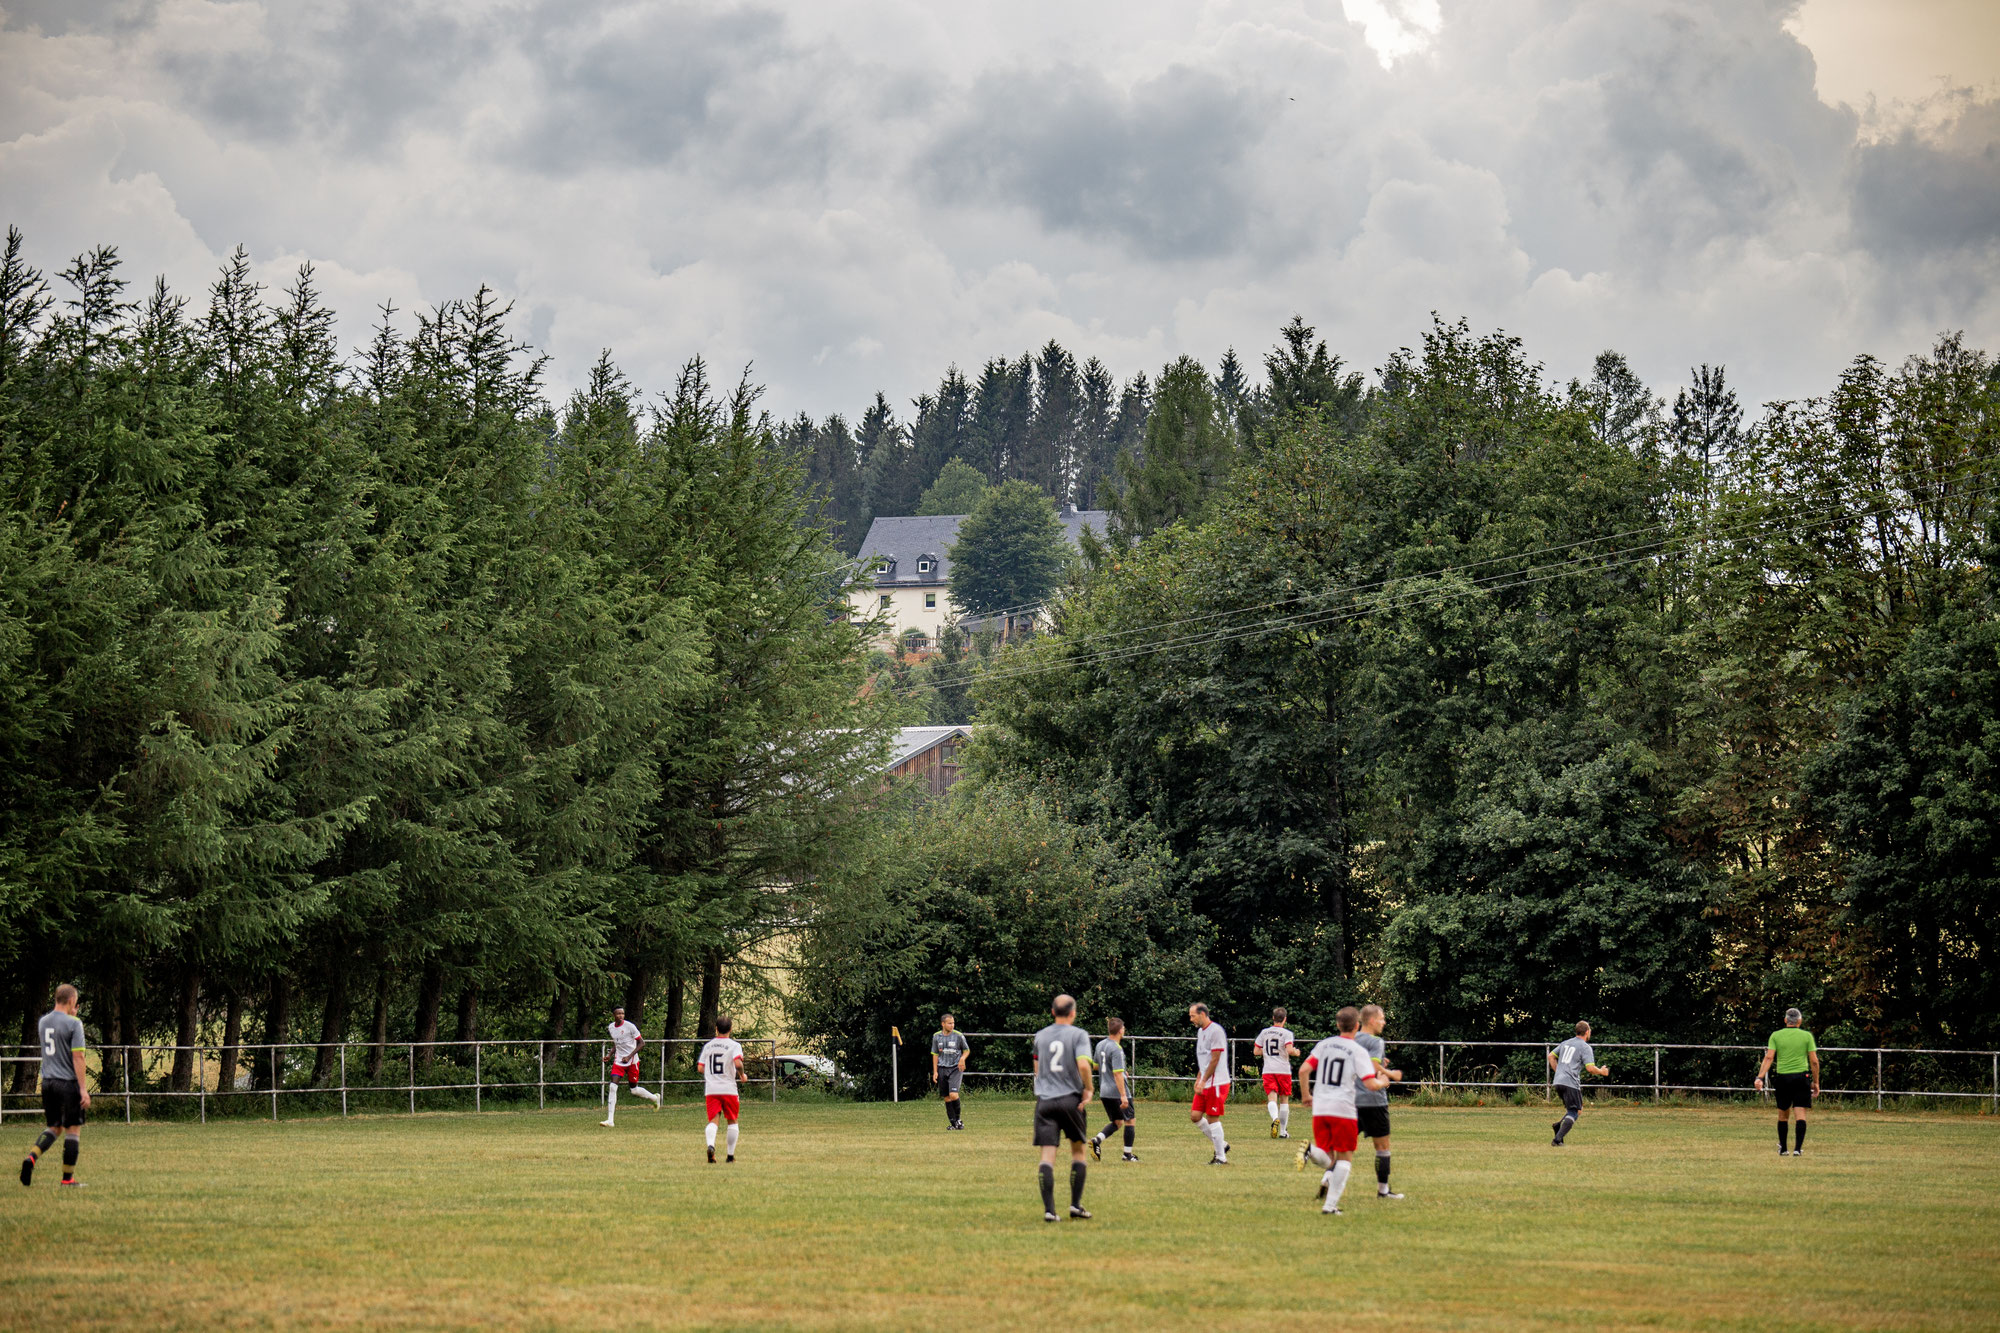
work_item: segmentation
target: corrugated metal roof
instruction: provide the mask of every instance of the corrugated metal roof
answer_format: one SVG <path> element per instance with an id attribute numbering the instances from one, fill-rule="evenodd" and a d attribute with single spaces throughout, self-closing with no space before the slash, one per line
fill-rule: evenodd
<path id="1" fill-rule="evenodd" d="M 887 766 L 893 768 L 954 736 L 970 737 L 971 728 L 959 726 L 929 726 L 900 728 Z"/>

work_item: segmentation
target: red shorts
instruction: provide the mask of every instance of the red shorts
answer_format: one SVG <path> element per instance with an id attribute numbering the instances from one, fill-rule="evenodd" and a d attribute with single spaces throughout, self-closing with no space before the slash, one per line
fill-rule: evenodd
<path id="1" fill-rule="evenodd" d="M 1358 1119 L 1349 1118 L 1313 1116 L 1312 1121 L 1314 1145 L 1327 1154 L 1350 1153 L 1356 1149 L 1358 1142 Z"/>
<path id="2" fill-rule="evenodd" d="M 1273 1074 L 1267 1073 L 1262 1076 L 1262 1088 L 1267 1093 L 1275 1093 L 1287 1098 L 1291 1096 L 1293 1088 L 1293 1079 L 1291 1074 Z"/>
<path id="3" fill-rule="evenodd" d="M 636 1058 L 629 1064 L 621 1064 L 614 1062 L 611 1067 L 611 1082 L 623 1081 L 634 1087 L 638 1087 L 641 1081 L 640 1072 L 640 1061 Z"/>
<path id="4" fill-rule="evenodd" d="M 1218 1120 L 1223 1117 L 1230 1084 L 1217 1084 L 1196 1092 L 1191 1105 L 1194 1113 Z"/>
<path id="5" fill-rule="evenodd" d="M 738 1122 L 740 1111 L 740 1104 L 738 1095 L 706 1095 L 705 1100 L 707 1119 L 713 1121 L 720 1114 L 730 1123 Z"/>

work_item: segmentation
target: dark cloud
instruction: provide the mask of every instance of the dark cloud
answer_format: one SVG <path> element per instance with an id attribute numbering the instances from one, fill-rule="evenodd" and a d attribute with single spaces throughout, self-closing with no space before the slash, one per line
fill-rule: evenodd
<path id="1" fill-rule="evenodd" d="M 490 57 L 497 45 L 493 32 L 454 11 L 391 0 L 354 0 L 336 9 L 275 4 L 264 11 L 267 45 L 214 52 L 173 51 L 161 55 L 162 68 L 183 84 L 190 107 L 212 123 L 268 144 L 304 140 L 370 157 L 399 142 L 411 122 L 441 105 L 462 80 Z"/>
<path id="2" fill-rule="evenodd" d="M 1994 250 L 2000 243 L 2000 101 L 1970 105 L 1940 132 L 1924 134 L 1911 131 L 1859 148 L 1850 213 L 1858 235 L 1869 248 L 1887 259 L 1906 259 Z M 1984 283 L 1991 279 L 1990 265 L 1977 265 L 1963 276 Z"/>
<path id="3" fill-rule="evenodd" d="M 48 36 L 133 30 L 151 23 L 158 8 L 158 0 L 5 0 L 0 5 L 0 29 L 34 29 Z"/>
<path id="4" fill-rule="evenodd" d="M 1125 92 L 1098 74 L 1072 67 L 984 76 L 973 85 L 961 116 L 923 158 L 918 175 L 939 201 L 999 203 L 1028 209 L 1048 228 L 1122 241 L 1153 258 L 1198 257 L 1220 253 L 1241 239 L 1256 202 L 1244 165 L 1271 114 L 1262 99 L 1211 74 L 1177 65 Z"/>

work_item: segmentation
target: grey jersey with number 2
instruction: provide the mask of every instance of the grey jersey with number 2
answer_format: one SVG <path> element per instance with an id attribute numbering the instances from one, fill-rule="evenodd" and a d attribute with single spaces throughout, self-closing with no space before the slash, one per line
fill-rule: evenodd
<path id="1" fill-rule="evenodd" d="M 37 1026 L 42 1058 L 41 1072 L 43 1080 L 54 1079 L 70 1082 L 76 1082 L 76 1073 L 72 1052 L 86 1046 L 84 1028 L 78 1017 L 54 1009 L 40 1019 Z"/>
<path id="2" fill-rule="evenodd" d="M 1082 1094 L 1087 1088 L 1085 1069 L 1090 1060 L 1091 1045 L 1088 1033 L 1076 1024 L 1052 1024 L 1037 1033 L 1035 1040 L 1035 1070 L 1033 1084 L 1036 1098 L 1047 1099 Z"/>
<path id="3" fill-rule="evenodd" d="M 1583 1067 L 1594 1062 L 1594 1052 L 1590 1044 L 1580 1037 L 1572 1037 L 1555 1048 L 1556 1063 L 1552 1081 L 1555 1085 L 1564 1085 L 1581 1088 Z"/>

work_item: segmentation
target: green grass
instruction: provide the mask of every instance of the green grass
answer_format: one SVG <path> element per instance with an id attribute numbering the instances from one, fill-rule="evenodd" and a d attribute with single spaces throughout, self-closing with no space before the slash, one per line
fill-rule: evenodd
<path id="1" fill-rule="evenodd" d="M 1551 1150 L 1545 1108 L 1398 1109 L 1396 1177 L 1408 1200 L 1378 1204 L 1364 1147 L 1345 1218 L 1319 1217 L 1311 1191 L 1255 1102 L 1232 1109 L 1234 1165 L 1215 1170 L 1178 1104 L 1141 1104 L 1139 1165 L 1103 1164 L 1091 1172 L 1092 1223 L 1041 1223 L 1025 1102 L 971 1099 L 965 1134 L 945 1135 L 939 1105 L 746 1105 L 741 1159 L 731 1167 L 704 1164 L 697 1108 L 622 1105 L 618 1130 L 598 1129 L 594 1110 L 215 1124 L 94 1124 L 85 1131 L 84 1192 L 58 1192 L 55 1160 L 0 1213 L 0 1323 L 8 1327 L 716 1327 L 1223 1329 L 1289 1327 L 1397 1329 L 1965 1329 L 2000 1327 L 2000 1123 L 1991 1118 L 1838 1112 L 1818 1116 L 1804 1158 L 1779 1160 L 1769 1116 L 1749 1109 L 1589 1108 L 1567 1148 Z M 5 1147 L 24 1151 L 33 1126 L 8 1118 Z"/>

